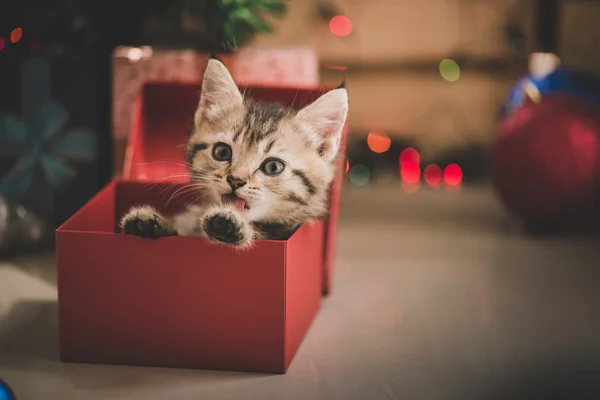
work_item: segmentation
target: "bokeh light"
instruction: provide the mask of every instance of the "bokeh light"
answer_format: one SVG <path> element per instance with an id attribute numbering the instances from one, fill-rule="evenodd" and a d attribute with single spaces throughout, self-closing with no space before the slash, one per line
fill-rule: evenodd
<path id="1" fill-rule="evenodd" d="M 453 60 L 449 59 L 445 59 L 440 62 L 439 66 L 439 70 L 442 78 L 449 82 L 453 82 L 458 80 L 460 76 L 460 68 L 458 64 Z"/>
<path id="2" fill-rule="evenodd" d="M 529 66 L 530 74 L 535 77 L 541 78 L 549 74 L 555 70 L 560 66 L 561 62 L 557 55 L 552 53 L 541 53 L 532 53 L 529 58 Z"/>
<path id="3" fill-rule="evenodd" d="M 412 166 L 419 166 L 420 162 L 420 156 L 417 150 L 413 148 L 405 148 L 400 154 L 399 158 L 399 162 L 401 167 Z"/>
<path id="4" fill-rule="evenodd" d="M 430 186 L 436 188 L 440 186 L 442 182 L 443 176 L 442 170 L 439 166 L 434 164 L 429 164 L 424 170 L 423 174 L 425 182 Z"/>
<path id="5" fill-rule="evenodd" d="M 400 168 L 402 169 L 400 170 L 402 181 L 409 183 L 415 183 L 419 181 L 421 173 L 419 165 L 415 164 L 408 164 Z"/>
<path id="6" fill-rule="evenodd" d="M 409 183 L 404 181 L 401 182 L 401 187 L 404 192 L 411 194 L 415 193 L 419 190 L 420 186 L 420 182 L 418 181 L 413 183 Z"/>
<path id="7" fill-rule="evenodd" d="M 346 161 L 345 172 L 345 173 L 349 173 L 348 172 L 350 168 L 350 164 L 349 161 Z"/>
<path id="8" fill-rule="evenodd" d="M 349 68 L 347 66 L 337 65 L 328 65 L 327 68 L 331 70 L 344 71 L 345 71 Z"/>
<path id="9" fill-rule="evenodd" d="M 365 165 L 357 164 L 350 169 L 349 178 L 351 182 L 355 185 L 359 186 L 363 186 L 370 182 L 371 175 L 369 170 Z"/>
<path id="10" fill-rule="evenodd" d="M 4 38 L 2 37 L 0 37 L 0 51 L 2 51 L 5 46 L 6 43 Z"/>
<path id="11" fill-rule="evenodd" d="M 352 31 L 353 27 L 350 19 L 344 16 L 339 15 L 334 17 L 330 19 L 329 26 L 330 30 L 334 35 L 342 37 L 349 35 Z"/>
<path id="12" fill-rule="evenodd" d="M 128 56 L 129 60 L 134 61 L 139 61 L 143 56 L 143 52 L 141 48 L 130 48 L 128 52 Z"/>
<path id="13" fill-rule="evenodd" d="M 21 28 L 17 28 L 12 31 L 10 36 L 12 44 L 13 43 L 17 43 L 22 37 L 23 32 Z"/>
<path id="14" fill-rule="evenodd" d="M 444 173 L 444 180 L 447 185 L 454 186 L 460 185 L 462 181 L 463 175 L 462 169 L 456 164 L 450 164 L 445 168 Z"/>
<path id="15" fill-rule="evenodd" d="M 367 141 L 368 146 L 373 152 L 378 153 L 384 153 L 390 148 L 391 144 L 391 140 L 388 136 L 372 132 L 368 134 Z"/>

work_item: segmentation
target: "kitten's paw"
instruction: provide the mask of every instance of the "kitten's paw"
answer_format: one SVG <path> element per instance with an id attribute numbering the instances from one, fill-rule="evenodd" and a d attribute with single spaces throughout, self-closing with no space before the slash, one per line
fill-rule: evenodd
<path id="1" fill-rule="evenodd" d="M 168 219 L 163 216 L 150 206 L 134 207 L 125 215 L 121 221 L 120 225 L 123 233 L 138 236 L 145 238 L 156 239 L 163 236 L 167 236 L 175 234 Z"/>
<path id="2" fill-rule="evenodd" d="M 249 247 L 252 243 L 253 239 L 253 231 L 241 213 L 233 209 L 223 208 L 209 211 L 204 217 L 202 221 L 202 227 L 207 237 L 212 240 L 241 248 Z"/>

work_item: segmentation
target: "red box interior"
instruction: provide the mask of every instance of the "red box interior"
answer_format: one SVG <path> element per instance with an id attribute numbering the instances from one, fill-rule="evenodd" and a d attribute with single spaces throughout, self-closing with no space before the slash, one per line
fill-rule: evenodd
<path id="1" fill-rule="evenodd" d="M 168 83 L 154 83 L 150 82 L 143 85 L 141 95 L 136 104 L 132 124 L 124 169 L 124 178 L 139 181 L 181 181 L 182 177 L 187 174 L 183 149 L 188 137 L 194 113 L 199 102 L 200 84 Z M 337 175 L 332 186 L 329 218 L 324 227 L 324 244 L 322 260 L 323 276 L 323 294 L 330 293 L 335 248 L 336 230 L 339 212 L 340 192 L 344 174 L 347 127 L 344 129 Z M 262 87 L 244 87 L 245 95 L 259 100 L 278 102 L 286 106 L 300 108 L 312 102 L 324 93 L 332 89 L 323 87 L 310 89 Z"/>
<path id="2" fill-rule="evenodd" d="M 57 230 L 57 261 L 59 304 L 60 350 L 63 361 L 200 368 L 282 373 L 286 371 L 320 305 L 322 283 L 323 223 L 302 226 L 288 241 L 261 241 L 248 251 L 233 251 L 227 246 L 215 245 L 200 237 L 167 237 L 154 241 L 116 233 L 116 223 L 130 207 L 137 204 L 152 204 L 166 214 L 177 212 L 193 200 L 177 194 L 182 184 L 124 181 L 113 181 Z"/>

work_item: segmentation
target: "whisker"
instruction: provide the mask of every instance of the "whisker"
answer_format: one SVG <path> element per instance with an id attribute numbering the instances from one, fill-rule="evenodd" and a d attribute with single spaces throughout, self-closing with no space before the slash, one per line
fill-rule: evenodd
<path id="1" fill-rule="evenodd" d="M 200 195 L 193 200 L 188 203 L 187 206 L 188 207 L 189 207 L 198 203 L 208 194 L 204 193 L 201 193 Z"/>
<path id="2" fill-rule="evenodd" d="M 161 199 L 165 196 L 177 186 L 180 185 L 180 182 L 173 182 L 165 188 L 163 189 L 159 195 L 159 199 Z M 190 184 L 189 183 L 182 186 L 184 188 L 190 186 Z M 180 189 L 175 189 L 178 190 Z"/>
<path id="3" fill-rule="evenodd" d="M 293 111 L 294 110 L 294 106 L 298 96 L 299 92 L 300 91 L 296 91 L 295 97 L 294 98 L 289 108 L 290 111 Z"/>
<path id="4" fill-rule="evenodd" d="M 166 163 L 173 164 L 186 167 L 192 167 L 193 165 L 189 163 L 180 161 L 176 161 L 171 159 L 166 159 L 162 160 L 157 160 L 146 162 L 140 162 L 135 164 L 138 165 L 143 166 L 160 163 L 162 164 Z"/>
<path id="5" fill-rule="evenodd" d="M 179 197 L 185 196 L 185 195 L 193 192 L 194 191 L 199 189 L 198 185 L 191 184 L 182 187 L 178 189 L 174 192 L 166 203 L 167 205 L 172 201 L 173 201 Z"/>
<path id="6" fill-rule="evenodd" d="M 184 194 L 190 193 L 193 188 L 189 187 L 185 187 L 177 189 L 173 194 L 172 192 L 171 196 L 165 201 L 165 206 L 167 206 L 177 199 L 177 197 L 181 194 L 186 195 Z"/>
<path id="7" fill-rule="evenodd" d="M 163 192 L 170 189 L 172 187 L 178 185 L 186 184 L 187 182 L 187 180 L 176 180 L 171 182 L 165 187 L 163 189 L 161 192 Z M 152 188 L 156 187 L 158 185 L 162 183 L 150 183 L 152 184 L 147 184 L 147 187 Z"/>
<path id="8" fill-rule="evenodd" d="M 170 202 L 175 201 L 179 201 L 183 200 L 194 193 L 194 192 L 198 192 L 199 194 L 192 200 L 190 200 L 186 202 L 188 208 L 191 205 L 198 203 L 202 198 L 206 197 L 207 193 L 203 192 L 204 191 L 197 189 L 199 188 L 187 188 L 187 189 L 173 196 L 169 201 Z"/>
<path id="9" fill-rule="evenodd" d="M 145 186 L 148 187 L 153 187 L 164 182 L 165 180 L 179 178 L 175 180 L 175 183 L 181 183 L 185 182 L 189 180 L 189 176 L 186 174 L 181 174 L 179 175 L 172 175 L 160 178 L 147 182 L 145 182 Z"/>

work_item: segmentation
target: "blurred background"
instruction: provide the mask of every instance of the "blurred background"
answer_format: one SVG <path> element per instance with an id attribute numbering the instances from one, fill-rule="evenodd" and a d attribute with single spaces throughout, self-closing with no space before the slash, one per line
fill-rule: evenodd
<path id="1" fill-rule="evenodd" d="M 240 85 L 308 87 L 346 82 L 350 95 L 350 111 L 334 292 L 320 318 L 296 373 L 302 383 L 285 392 L 287 396 L 313 387 L 315 398 L 352 398 L 358 393 L 371 393 L 373 398 L 407 398 L 406 393 L 421 393 L 416 398 L 599 398 L 600 353 L 598 212 L 600 208 L 600 0 L 179 0 L 161 1 L 24 0 L 1 6 L 0 18 L 0 295 L 0 322 L 9 328 L 0 331 L 0 371 L 24 379 L 15 366 L 32 359 L 54 357 L 56 282 L 53 247 L 54 230 L 128 166 L 130 120 L 143 82 L 199 82 L 210 50 L 218 54 Z M 82 394 L 94 379 L 70 368 L 68 379 L 57 368 L 42 363 L 56 382 L 72 379 L 65 392 Z M 33 295 L 51 303 L 39 309 L 13 312 L 10 307 Z M 314 387 L 314 361 L 331 380 Z M 331 352 L 323 352 L 318 343 L 323 339 L 333 346 Z M 2 354 L 15 353 L 15 360 L 2 365 Z M 212 393 L 238 393 L 225 385 Z M 384 344 L 359 345 L 367 337 Z M 356 349 L 354 355 L 344 355 L 344 347 Z"/>
<path id="2" fill-rule="evenodd" d="M 596 24 L 599 6 L 597 1 L 471 0 L 392 1 L 328 0 L 292 1 L 228 1 L 184 0 L 147 4 L 141 1 L 44 1 L 25 0 L 0 14 L 1 114 L 0 193 L 6 201 L 23 207 L 52 227 L 57 227 L 113 177 L 123 173 L 133 106 L 143 81 L 198 82 L 209 50 L 222 56 L 240 85 L 313 86 L 319 84 L 336 85 L 345 80 L 352 96 L 346 169 L 348 184 L 367 188 L 380 181 L 399 187 L 408 195 L 427 188 L 454 189 L 490 181 L 490 151 L 499 122 L 528 99 L 523 81 L 561 66 L 559 76 L 532 84 L 545 94 L 568 93 L 595 100 L 600 59 L 593 47 L 600 35 Z M 500 187 L 503 202 L 520 214 L 529 212 L 533 201 L 514 188 L 525 188 L 538 179 L 533 175 Z M 34 127 L 33 114 L 46 97 L 54 100 L 43 123 L 59 125 L 64 132 L 56 139 Z M 594 197 L 589 183 L 557 182 L 540 187 L 540 193 L 566 191 L 570 197 Z M 517 154 L 500 145 L 499 165 Z M 578 206 L 582 198 L 556 201 L 561 208 Z M 537 155 L 520 153 L 525 159 L 552 158 L 551 154 Z M 30 150 L 52 148 L 50 153 L 37 152 L 29 158 Z M 586 186 L 575 195 L 574 186 Z M 572 218 L 555 215 L 550 219 Z"/>

